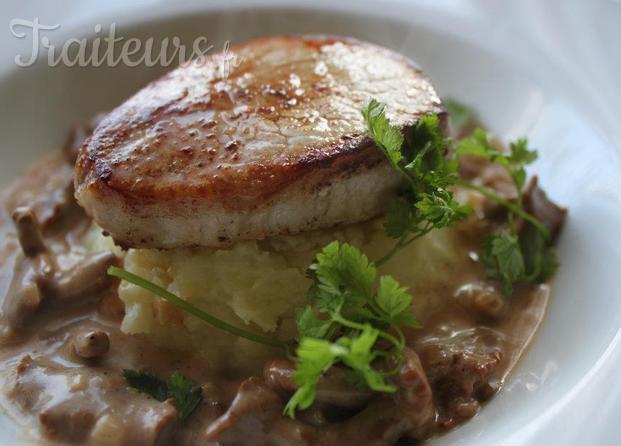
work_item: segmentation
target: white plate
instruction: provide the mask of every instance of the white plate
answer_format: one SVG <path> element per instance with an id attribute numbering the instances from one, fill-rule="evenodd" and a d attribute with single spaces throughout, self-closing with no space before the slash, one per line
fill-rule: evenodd
<path id="1" fill-rule="evenodd" d="M 532 348 L 500 394 L 471 421 L 432 443 L 468 445 L 607 445 L 620 443 L 621 388 L 619 384 L 621 308 L 619 285 L 621 250 L 618 234 L 621 227 L 621 124 L 621 89 L 617 83 L 621 65 L 621 3 L 617 1 L 523 1 L 519 2 L 465 1 L 452 2 L 434 1 L 357 3 L 352 1 L 323 1 L 303 6 L 297 1 L 239 1 L 206 5 L 198 1 L 135 1 L 130 7 L 121 1 L 89 2 L 25 2 L 4 0 L 1 24 L 11 19 L 40 17 L 43 24 L 61 23 L 62 29 L 49 37 L 54 42 L 91 33 L 95 24 L 116 21 L 122 34 L 149 37 L 205 35 L 218 48 L 227 38 L 236 41 L 267 34 L 317 32 L 351 35 L 397 49 L 417 60 L 434 80 L 440 92 L 477 106 L 486 122 L 505 139 L 527 134 L 542 156 L 533 168 L 554 199 L 570 208 L 569 220 L 560 242 L 561 268 L 556 280 L 550 312 Z M 14 67 L 13 58 L 17 53 L 27 54 L 30 42 L 5 36 L 0 45 L 0 132 L 2 136 L 0 182 L 5 183 L 38 154 L 60 145 L 70 124 L 111 107 L 164 70 L 139 68 L 48 68 L 43 62 L 25 70 Z M 14 423 L 0 416 L 0 443 L 16 445 Z"/>

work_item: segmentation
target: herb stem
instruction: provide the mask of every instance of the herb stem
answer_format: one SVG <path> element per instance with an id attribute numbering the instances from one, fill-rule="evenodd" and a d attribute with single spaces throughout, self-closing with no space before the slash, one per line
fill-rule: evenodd
<path id="1" fill-rule="evenodd" d="M 511 212 L 521 217 L 536 227 L 539 232 L 543 235 L 547 241 L 550 237 L 549 229 L 538 219 L 524 210 L 519 206 L 503 198 L 495 193 L 484 187 L 479 186 L 464 180 L 458 180 L 456 184 L 474 190 L 478 192 L 487 198 L 497 203 L 506 208 Z"/>
<path id="2" fill-rule="evenodd" d="M 392 258 L 402 247 L 402 245 L 405 240 L 407 236 L 407 233 L 402 236 L 401 237 L 388 252 L 379 259 L 373 262 L 374 263 L 376 267 L 378 267 L 382 265 Z"/>
<path id="3" fill-rule="evenodd" d="M 388 261 L 399 251 L 418 239 L 430 232 L 431 228 L 426 228 L 422 231 L 409 239 L 407 239 L 407 233 L 403 235 L 387 253 L 379 259 L 373 262 L 377 268 L 384 264 Z"/>
<path id="4" fill-rule="evenodd" d="M 256 334 L 234 326 L 222 320 L 203 311 L 163 288 L 143 278 L 121 268 L 111 266 L 107 271 L 109 275 L 116 277 L 138 286 L 150 292 L 192 315 L 215 327 L 232 335 L 262 344 L 274 347 L 278 347 L 286 349 L 287 343 L 274 338 L 266 337 Z"/>
<path id="5" fill-rule="evenodd" d="M 365 324 L 363 324 L 348 320 L 337 313 L 332 314 L 332 319 L 337 322 L 346 327 L 361 331 L 365 329 Z M 379 331 L 378 336 L 383 338 L 392 343 L 396 347 L 403 350 L 403 345 L 398 339 L 384 331 Z"/>
<path id="6" fill-rule="evenodd" d="M 404 178 L 408 183 L 412 191 L 416 194 L 418 187 L 414 180 L 404 169 L 399 166 L 397 168 L 398 171 Z"/>

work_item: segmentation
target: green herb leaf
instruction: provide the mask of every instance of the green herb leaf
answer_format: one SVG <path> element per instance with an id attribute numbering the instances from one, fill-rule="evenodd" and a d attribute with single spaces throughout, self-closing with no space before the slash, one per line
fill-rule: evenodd
<path id="1" fill-rule="evenodd" d="M 346 243 L 340 244 L 337 240 L 328 245 L 316 256 L 316 260 L 309 268 L 316 282 L 315 287 L 311 288 L 310 299 L 318 304 L 320 311 L 333 312 L 345 301 L 354 305 L 362 305 L 371 298 L 372 288 L 376 275 L 376 268 L 368 262 L 368 258 L 356 248 Z"/>
<path id="2" fill-rule="evenodd" d="M 403 150 L 405 162 L 405 169 L 416 186 L 415 192 L 424 192 L 428 188 L 442 188 L 454 183 L 457 165 L 447 156 L 451 139 L 444 137 L 438 115 L 425 115 L 420 118 L 410 131 Z"/>
<path id="3" fill-rule="evenodd" d="M 168 382 L 168 397 L 175 399 L 175 406 L 178 412 L 178 417 L 182 424 L 185 424 L 188 418 L 192 413 L 196 409 L 203 399 L 202 390 L 198 385 L 178 372 L 174 372 L 171 376 Z"/>
<path id="4" fill-rule="evenodd" d="M 192 381 L 178 372 L 173 373 L 167 383 L 152 374 L 143 371 L 139 371 L 124 369 L 123 375 L 129 386 L 162 402 L 170 398 L 174 398 L 179 420 L 184 425 L 187 419 L 198 406 L 203 398 L 201 388 Z"/>
<path id="5" fill-rule="evenodd" d="M 526 173 L 525 166 L 533 162 L 537 159 L 538 155 L 536 151 L 528 149 L 528 143 L 526 139 L 518 139 L 517 141 L 510 143 L 510 155 L 508 158 L 509 171 L 512 177 L 517 190 L 520 191 L 524 186 L 526 179 Z"/>
<path id="6" fill-rule="evenodd" d="M 512 201 L 503 198 L 493 191 L 481 186 L 462 181 L 458 184 L 473 189 L 506 208 L 509 216 L 507 230 L 489 238 L 484 243 L 484 257 L 490 275 L 501 280 L 505 294 L 511 294 L 514 283 L 518 281 L 535 282 L 543 280 L 554 272 L 558 263 L 549 245 L 550 239 L 549 231 L 542 222 L 525 210 L 522 203 L 522 190 L 526 181 L 526 166 L 537 159 L 537 152 L 528 148 L 527 139 L 520 139 L 511 143 L 509 153 L 504 153 L 495 147 L 489 134 L 481 129 L 476 129 L 470 137 L 462 139 L 457 145 L 456 152 L 458 157 L 466 155 L 483 157 L 503 167 L 511 178 L 516 192 L 517 199 Z M 527 227 L 518 234 L 518 225 L 514 222 L 519 218 L 525 221 Z"/>
<path id="7" fill-rule="evenodd" d="M 414 314 L 410 309 L 409 311 L 405 311 L 401 313 L 392 320 L 392 326 L 403 327 L 417 328 L 422 328 L 423 326 L 417 319 Z"/>
<path id="8" fill-rule="evenodd" d="M 506 231 L 487 238 L 484 243 L 484 261 L 491 276 L 501 280 L 503 285 L 503 293 L 510 295 L 515 282 L 522 281 L 534 283 L 540 283 L 555 273 L 559 263 L 554 252 L 540 232 L 532 225 L 527 225 L 517 236 Z"/>
<path id="9" fill-rule="evenodd" d="M 384 312 L 389 322 L 393 325 L 402 318 L 403 312 L 413 316 L 411 310 L 412 296 L 408 293 L 406 288 L 400 286 L 398 282 L 391 276 L 384 276 L 380 278 L 379 287 L 375 302 L 380 309 Z"/>
<path id="10" fill-rule="evenodd" d="M 530 164 L 538 158 L 538 154 L 536 150 L 532 150 L 528 149 L 528 139 L 522 138 L 514 142 L 510 143 L 510 153 L 509 160 L 514 164 L 518 164 L 525 165 Z"/>
<path id="11" fill-rule="evenodd" d="M 394 254 L 433 229 L 448 226 L 467 216 L 471 209 L 456 202 L 449 187 L 457 182 L 457 162 L 450 154 L 451 140 L 444 136 L 439 117 L 433 114 L 422 116 L 411 129 L 405 138 L 396 136 L 401 134 L 401 129 L 391 125 L 385 114 L 385 106 L 372 99 L 366 102 L 362 112 L 370 135 L 394 168 L 404 179 L 404 190 L 400 198 L 389 203 L 386 214 L 385 228 L 388 235 L 397 240 L 392 250 L 375 262 L 376 266 L 380 266 L 394 256 Z"/>
<path id="12" fill-rule="evenodd" d="M 408 200 L 403 197 L 399 197 L 390 201 L 388 204 L 385 215 L 384 227 L 388 236 L 392 238 L 399 238 L 410 231 L 414 227 L 415 209 L 412 205 L 411 200 Z"/>
<path id="13" fill-rule="evenodd" d="M 373 369 L 372 364 L 376 357 L 373 349 L 380 331 L 366 324 L 357 336 L 340 338 L 335 342 L 311 338 L 302 338 L 297 350 L 296 369 L 293 379 L 299 387 L 287 404 L 284 411 L 287 415 L 294 418 L 296 410 L 304 410 L 311 406 L 315 399 L 317 385 L 323 373 L 339 362 L 348 366 L 354 374 L 370 388 L 377 391 L 386 392 L 396 392 L 396 387 L 386 383 L 383 374 Z"/>
<path id="14" fill-rule="evenodd" d="M 332 321 L 318 318 L 313 310 L 311 306 L 307 306 L 302 309 L 298 309 L 296 312 L 296 320 L 298 335 L 299 339 L 306 337 L 318 338 L 319 339 L 324 338 L 330 331 L 332 325 Z"/>
<path id="15" fill-rule="evenodd" d="M 512 294 L 513 284 L 524 277 L 525 267 L 520 245 L 517 236 L 506 231 L 487 237 L 484 243 L 484 260 L 489 269 L 491 275 L 501 280 L 504 293 L 508 295 Z"/>
<path id="16" fill-rule="evenodd" d="M 404 140 L 403 135 L 400 129 L 391 125 L 385 114 L 385 105 L 380 103 L 374 99 L 370 99 L 364 102 L 362 113 L 370 134 L 374 141 L 386 156 L 394 168 L 398 166 L 402 159 L 401 148 Z"/>
<path id="17" fill-rule="evenodd" d="M 296 410 L 303 410 L 309 407 L 314 402 L 317 384 L 321 375 L 333 365 L 338 355 L 338 350 L 343 349 L 328 341 L 306 337 L 301 340 L 296 352 L 296 371 L 294 377 L 294 382 L 299 385 L 297 390 L 287 404 L 284 411 L 288 415 L 294 419 Z"/>
<path id="18" fill-rule="evenodd" d="M 373 348 L 379 335 L 379 331 L 367 324 L 359 335 L 353 338 L 347 337 L 340 338 L 336 343 L 346 348 L 346 350 L 339 354 L 339 358 L 348 366 L 353 370 L 361 374 L 364 378 L 366 383 L 370 389 L 381 392 L 395 392 L 397 387 L 385 383 L 383 375 L 379 372 L 373 369 L 372 364 L 376 357 L 376 354 Z"/>
<path id="19" fill-rule="evenodd" d="M 124 369 L 122 373 L 130 387 L 148 395 L 161 402 L 166 400 L 168 397 L 168 389 L 166 383 L 154 375 L 143 371 Z"/>
<path id="20" fill-rule="evenodd" d="M 416 203 L 416 207 L 420 212 L 424 219 L 432 223 L 434 228 L 442 228 L 450 226 L 458 221 L 467 217 L 472 210 L 469 206 L 462 206 L 456 201 L 451 193 L 443 189 L 437 189 L 432 193 L 425 193 L 421 194 L 421 199 Z"/>
<path id="21" fill-rule="evenodd" d="M 477 128 L 471 137 L 463 139 L 459 142 L 456 149 L 456 153 L 458 157 L 465 155 L 478 156 L 485 158 L 504 167 L 511 177 L 514 183 L 518 195 L 520 195 L 526 179 L 526 173 L 525 166 L 531 163 L 537 159 L 537 152 L 533 150 L 528 149 L 528 143 L 526 139 L 520 139 L 514 142 L 510 143 L 510 153 L 508 154 L 500 151 L 492 144 L 490 135 L 482 129 Z"/>
<path id="22" fill-rule="evenodd" d="M 335 328 L 342 324 L 345 318 L 357 323 L 367 323 L 380 328 L 387 326 L 399 327 L 404 320 L 409 325 L 419 325 L 403 313 L 411 313 L 410 309 L 412 298 L 398 283 L 395 279 L 389 276 L 380 277 L 378 290 L 374 293 L 374 288 L 377 274 L 374 265 L 356 248 L 348 244 L 335 241 L 323 248 L 310 268 L 314 283 L 310 289 L 308 297 L 312 304 L 297 313 L 298 332 L 302 337 L 327 338 L 335 334 Z M 323 314 L 322 318 L 317 317 L 317 313 Z"/>
<path id="23" fill-rule="evenodd" d="M 491 144 L 491 139 L 488 133 L 478 127 L 470 137 L 465 138 L 459 141 L 455 150 L 458 157 L 466 155 L 482 157 L 491 160 L 501 153 Z"/>
<path id="24" fill-rule="evenodd" d="M 525 267 L 525 280 L 532 282 L 542 282 L 555 273 L 558 266 L 558 261 L 554 252 L 539 231 L 533 225 L 527 225 L 520 233 L 519 239 L 521 250 L 523 254 Z"/>
<path id="25" fill-rule="evenodd" d="M 420 327 L 411 311 L 412 296 L 391 276 L 381 276 L 376 290 L 376 268 L 361 251 L 350 245 L 334 241 L 322 249 L 309 269 L 309 277 L 314 280 L 308 294 L 310 305 L 297 312 L 297 327 L 300 338 L 296 356 L 296 372 L 294 379 L 299 386 L 287 405 L 285 412 L 293 417 L 296 410 L 308 408 L 314 402 L 317 383 L 323 373 L 337 363 L 348 368 L 346 375 L 357 383 L 377 391 L 392 392 L 395 387 L 384 382 L 386 374 L 373 369 L 373 364 L 377 357 L 393 357 L 398 361 L 402 359 L 404 344 L 401 326 Z M 385 341 L 380 349 L 376 344 L 379 336 Z"/>

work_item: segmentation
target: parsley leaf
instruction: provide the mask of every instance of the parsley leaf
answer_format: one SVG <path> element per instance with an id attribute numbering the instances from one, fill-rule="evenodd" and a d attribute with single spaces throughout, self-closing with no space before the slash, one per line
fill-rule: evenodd
<path id="1" fill-rule="evenodd" d="M 449 155 L 451 143 L 443 134 L 439 117 L 434 114 L 422 116 L 403 138 L 400 128 L 391 125 L 385 114 L 385 106 L 373 99 L 365 102 L 362 112 L 370 135 L 393 167 L 404 178 L 404 190 L 400 197 L 390 202 L 387 207 L 385 226 L 387 235 L 398 240 L 393 249 L 374 263 L 379 266 L 389 260 L 396 252 L 434 229 L 449 226 L 467 216 L 472 209 L 458 205 L 449 187 L 457 182 L 457 162 Z"/>
<path id="2" fill-rule="evenodd" d="M 493 161 L 499 156 L 505 156 L 492 145 L 490 135 L 482 129 L 477 128 L 470 137 L 465 138 L 459 141 L 456 147 L 456 155 L 459 157 L 466 155 L 478 156 Z"/>
<path id="3" fill-rule="evenodd" d="M 484 261 L 491 275 L 501 280 L 503 287 L 503 292 L 508 295 L 512 294 L 513 283 L 524 277 L 525 268 L 524 264 L 524 260 L 518 238 L 517 236 L 506 231 L 487 237 L 484 241 Z"/>
<path id="4" fill-rule="evenodd" d="M 406 313 L 413 316 L 411 310 L 412 296 L 408 293 L 406 288 L 401 287 L 397 281 L 392 276 L 381 276 L 378 291 L 375 298 L 375 302 L 378 308 L 385 313 L 387 321 L 392 325 L 412 325 L 415 327 L 420 327 L 414 320 L 409 320 L 404 324 L 401 323 L 408 318 L 403 316 Z"/>
<path id="5" fill-rule="evenodd" d="M 375 391 L 394 392 L 394 386 L 386 383 L 385 379 L 389 374 L 377 371 L 373 365 L 377 358 L 394 357 L 398 362 L 402 359 L 405 342 L 401 328 L 405 326 L 420 327 L 411 310 L 412 297 L 392 276 L 381 276 L 377 285 L 377 269 L 360 250 L 348 244 L 334 241 L 322 249 L 309 269 L 309 277 L 314 280 L 308 294 L 309 305 L 298 311 L 296 320 L 299 337 L 299 343 L 296 354 L 296 372 L 293 379 L 299 386 L 287 405 L 285 413 L 293 417 L 296 410 L 308 408 L 315 399 L 316 386 L 323 373 L 336 364 L 348 367 L 346 374 L 350 379 Z M 377 343 L 379 338 L 386 342 Z"/>
<path id="6" fill-rule="evenodd" d="M 316 387 L 323 373 L 339 362 L 348 366 L 354 373 L 349 373 L 350 377 L 355 376 L 357 381 L 363 382 L 372 390 L 384 392 L 396 392 L 396 387 L 386 383 L 383 374 L 371 366 L 377 355 L 374 348 L 379 334 L 378 330 L 366 324 L 356 336 L 342 336 L 334 342 L 322 339 L 306 338 L 302 339 L 297 350 L 296 371 L 292 380 L 300 386 L 289 401 L 284 410 L 286 414 L 293 418 L 297 410 L 304 410 L 311 406 L 315 399 Z"/>
<path id="7" fill-rule="evenodd" d="M 416 207 L 424 219 L 432 223 L 434 228 L 441 228 L 450 226 L 456 222 L 466 217 L 472 210 L 469 206 L 465 206 L 461 205 L 454 199 L 453 194 L 446 190 L 441 189 L 437 189 L 434 194 L 426 193 L 421 194 L 421 199 L 416 203 Z"/>
<path id="8" fill-rule="evenodd" d="M 534 226 L 528 225 L 516 235 L 506 231 L 490 236 L 484 240 L 484 261 L 491 276 L 500 280 L 503 285 L 503 292 L 507 295 L 511 295 L 514 282 L 521 281 L 538 283 L 543 281 L 555 273 L 558 266 L 558 261 L 554 252 L 542 235 Z"/>
<path id="9" fill-rule="evenodd" d="M 355 337 L 343 337 L 338 340 L 337 344 L 346 348 L 344 352 L 340 354 L 339 358 L 353 370 L 361 375 L 370 389 L 381 392 L 394 392 L 397 390 L 395 386 L 386 384 L 383 375 L 372 367 L 372 363 L 376 359 L 377 355 L 373 348 L 379 335 L 379 331 L 367 324 L 359 335 Z"/>
<path id="10" fill-rule="evenodd" d="M 306 409 L 314 402 L 317 383 L 322 374 L 330 368 L 334 363 L 338 354 L 333 350 L 340 350 L 341 347 L 334 345 L 328 341 L 310 337 L 306 337 L 301 340 L 296 352 L 296 371 L 293 378 L 295 383 L 299 385 L 298 389 L 290 399 L 285 408 L 285 413 L 294 419 L 296 409 Z"/>
<path id="11" fill-rule="evenodd" d="M 523 188 L 527 179 L 526 166 L 537 159 L 537 152 L 528 148 L 527 139 L 519 139 L 509 144 L 509 153 L 502 152 L 495 147 L 489 134 L 481 129 L 476 129 L 470 137 L 462 139 L 457 145 L 456 154 L 458 158 L 465 155 L 482 157 L 503 167 L 510 177 L 515 188 L 517 199 L 512 201 L 506 200 L 487 188 L 462 181 L 458 184 L 475 190 L 506 208 L 508 212 L 508 227 L 503 231 L 484 240 L 483 257 L 490 276 L 501 280 L 505 294 L 511 294 L 514 283 L 519 281 L 538 282 L 553 274 L 558 264 L 551 248 L 549 231 L 542 222 L 525 210 L 523 204 Z M 525 225 L 519 225 L 515 222 L 518 218 L 524 221 Z"/>
<path id="12" fill-rule="evenodd" d="M 447 156 L 450 140 L 443 135 L 438 115 L 425 115 L 420 118 L 410 131 L 405 145 L 402 150 L 406 164 L 404 168 L 416 186 L 415 192 L 421 192 L 429 188 L 442 188 L 454 183 L 456 179 L 456 164 Z"/>
<path id="13" fill-rule="evenodd" d="M 130 387 L 148 395 L 159 401 L 165 401 L 168 397 L 168 389 L 166 383 L 154 375 L 143 371 L 124 369 L 122 373 Z"/>
<path id="14" fill-rule="evenodd" d="M 399 286 L 398 282 L 391 276 L 383 276 L 379 278 L 379 285 L 375 291 L 377 273 L 375 265 L 368 262 L 367 257 L 356 248 L 348 244 L 334 241 L 322 249 L 309 269 L 314 282 L 310 289 L 308 297 L 311 304 L 298 312 L 297 316 L 298 333 L 304 336 L 311 336 L 317 338 L 329 338 L 335 335 L 332 325 L 343 325 L 343 318 L 348 318 L 357 323 L 368 323 L 379 328 L 390 326 L 397 328 L 402 325 L 399 321 L 407 321 L 407 325 L 417 326 L 415 319 L 405 317 L 404 313 L 411 314 L 410 307 L 413 299 L 406 289 Z M 324 315 L 323 319 L 317 317 L 317 313 Z"/>
<path id="15" fill-rule="evenodd" d="M 533 162 L 538 158 L 538 154 L 536 150 L 532 150 L 528 149 L 528 139 L 522 138 L 510 143 L 510 153 L 509 160 L 514 164 L 520 164 L 524 165 L 529 164 Z"/>
<path id="16" fill-rule="evenodd" d="M 526 180 L 526 175 L 525 166 L 532 163 L 537 159 L 538 155 L 536 151 L 528 149 L 528 143 L 526 139 L 519 139 L 516 141 L 510 143 L 510 155 L 508 158 L 509 171 L 511 175 L 517 190 L 520 192 L 524 185 Z"/>
<path id="17" fill-rule="evenodd" d="M 385 114 L 385 105 L 374 99 L 368 99 L 363 106 L 362 112 L 370 134 L 373 139 L 394 167 L 398 167 L 402 159 L 401 148 L 403 144 L 404 138 L 400 129 L 391 125 Z"/>
<path id="18" fill-rule="evenodd" d="M 548 246 L 545 239 L 537 229 L 531 225 L 527 225 L 520 233 L 520 246 L 523 254 L 525 266 L 525 280 L 532 282 L 541 282 L 553 275 L 558 267 L 558 261 L 552 247 Z"/>
<path id="19" fill-rule="evenodd" d="M 320 311 L 327 312 L 337 311 L 346 301 L 350 304 L 362 305 L 370 298 L 377 271 L 374 266 L 370 264 L 367 257 L 355 247 L 345 243 L 341 245 L 338 241 L 334 241 L 323 248 L 321 252 L 317 254 L 316 260 L 309 268 L 310 274 L 315 280 L 315 286 L 311 288 L 309 298 L 319 306 Z"/>
<path id="20" fill-rule="evenodd" d="M 332 321 L 318 318 L 310 305 L 308 305 L 302 309 L 298 309 L 296 312 L 296 322 L 299 339 L 306 337 L 319 338 L 324 338 L 328 333 L 332 325 Z"/>
<path id="21" fill-rule="evenodd" d="M 193 411 L 196 409 L 203 399 L 202 390 L 198 385 L 178 372 L 174 372 L 170 377 L 168 383 L 168 398 L 175 398 L 175 406 L 178 412 L 178 417 L 182 424 L 184 424 Z"/>
<path id="22" fill-rule="evenodd" d="M 508 154 L 500 151 L 492 144 L 490 135 L 482 129 L 477 128 L 471 137 L 465 138 L 460 141 L 456 148 L 456 153 L 458 157 L 465 155 L 470 155 L 483 157 L 504 167 L 512 179 L 519 196 L 526 181 L 526 173 L 525 166 L 535 161 L 538 155 L 536 151 L 528 149 L 528 143 L 526 139 L 520 139 L 514 142 L 510 143 L 510 153 Z"/>
<path id="23" fill-rule="evenodd" d="M 407 234 L 414 225 L 414 219 L 416 216 L 416 210 L 409 199 L 408 200 L 403 197 L 400 197 L 389 201 L 386 209 L 384 225 L 385 230 L 388 236 L 392 238 L 399 238 L 405 234 Z"/>
<path id="24" fill-rule="evenodd" d="M 179 420 L 184 424 L 193 411 L 197 408 L 203 398 L 201 388 L 192 381 L 178 372 L 173 373 L 167 383 L 154 375 L 147 372 L 125 369 L 123 375 L 129 386 L 162 402 L 170 398 L 174 398 Z"/>

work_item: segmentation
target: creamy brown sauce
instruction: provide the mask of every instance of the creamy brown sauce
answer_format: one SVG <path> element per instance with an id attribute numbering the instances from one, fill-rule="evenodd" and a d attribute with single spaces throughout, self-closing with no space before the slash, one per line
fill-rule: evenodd
<path id="1" fill-rule="evenodd" d="M 156 444 L 205 444 L 207 438 L 221 444 L 355 444 L 393 444 L 405 431 L 420 441 L 472 417 L 483 403 L 499 390 L 507 376 L 529 344 L 543 318 L 549 295 L 548 285 L 520 286 L 511 298 L 499 300 L 493 289 L 486 294 L 464 288 L 457 299 L 453 287 L 438 291 L 440 296 L 421 330 L 409 332 L 409 344 L 412 349 L 411 368 L 401 379 L 412 384 L 406 395 L 379 398 L 349 390 L 340 393 L 326 383 L 325 400 L 341 407 L 336 415 L 327 410 L 304 414 L 295 422 L 280 416 L 288 385 L 287 365 L 279 363 L 266 368 L 265 380 L 258 369 L 256 380 L 245 380 L 238 394 L 241 381 L 210 375 L 208 365 L 197 358 L 156 347 L 145 338 L 123 334 L 119 327 L 124 308 L 112 285 L 91 296 L 78 295 L 70 302 L 48 299 L 20 329 L 10 332 L 6 313 L 2 321 L 4 335 L 0 351 L 0 395 L 3 408 L 37 441 L 54 443 L 151 445 Z M 15 208 L 26 205 L 33 209 L 42 227 L 44 243 L 62 271 L 84 263 L 88 254 L 82 243 L 90 222 L 69 198 L 72 169 L 60 153 L 41 160 L 4 193 L 0 218 L 0 295 L 11 300 L 11 284 L 22 271 L 25 262 L 11 216 Z M 163 378 L 178 370 L 203 386 L 204 401 L 185 426 L 178 424 L 173 401 L 159 402 L 129 388 L 121 374 L 123 369 L 145 369 Z M 99 357 L 86 358 L 76 354 L 73 340 L 81 334 L 96 331 L 108 334 L 110 350 Z M 475 262 L 446 282 L 488 286 L 481 266 Z M 467 227 L 463 233 L 465 249 L 477 252 L 481 234 Z M 402 412 L 410 410 L 418 418 L 403 428 Z M 480 296 L 473 301 L 472 293 Z"/>

